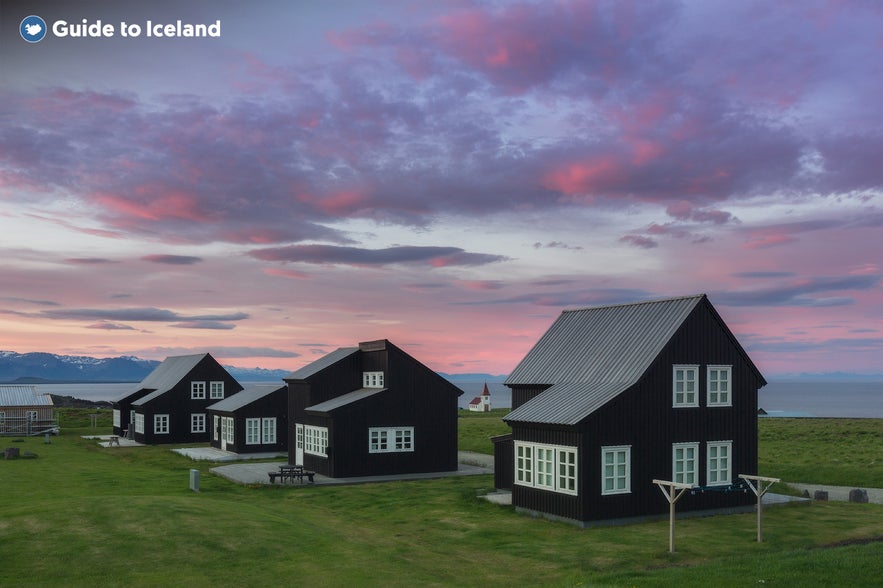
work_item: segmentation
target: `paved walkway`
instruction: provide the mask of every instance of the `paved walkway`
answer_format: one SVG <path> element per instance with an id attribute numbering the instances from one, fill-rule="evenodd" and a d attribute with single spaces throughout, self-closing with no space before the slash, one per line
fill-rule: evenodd
<path id="1" fill-rule="evenodd" d="M 869 503 L 879 504 L 883 504 L 883 489 L 876 488 L 836 486 L 810 484 L 786 482 L 788 486 L 807 493 L 810 498 L 815 497 L 817 491 L 826 492 L 830 501 L 849 501 L 849 492 L 858 488 L 866 491 Z"/>
<path id="2" fill-rule="evenodd" d="M 473 456 L 465 455 L 461 451 L 460 458 L 461 463 L 456 471 L 406 474 L 383 476 L 364 476 L 349 478 L 331 478 L 318 474 L 314 476 L 314 485 L 346 485 L 390 481 L 432 479 L 448 477 L 492 474 L 494 469 L 470 463 L 464 463 L 464 458 L 473 461 L 479 461 Z M 288 462 L 262 462 L 260 463 L 239 463 L 214 467 L 210 469 L 211 472 L 231 481 L 242 484 L 270 484 L 268 472 L 277 471 L 280 465 L 284 465 Z M 492 456 L 484 456 L 493 462 Z"/>
<path id="3" fill-rule="evenodd" d="M 189 457 L 194 460 L 199 461 L 207 461 L 220 462 L 250 460 L 279 458 L 288 456 L 286 452 L 252 453 L 247 453 L 239 454 L 211 447 L 190 447 L 188 448 L 175 448 L 171 451 Z"/>

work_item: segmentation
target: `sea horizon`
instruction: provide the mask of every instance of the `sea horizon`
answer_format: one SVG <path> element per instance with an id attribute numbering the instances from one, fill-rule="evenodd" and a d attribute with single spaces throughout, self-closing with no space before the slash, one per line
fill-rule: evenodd
<path id="1" fill-rule="evenodd" d="M 883 381 L 793 381 L 783 380 L 770 382 L 758 391 L 758 408 L 763 409 L 768 417 L 868 418 L 883 418 Z M 35 383 L 39 392 L 72 397 L 84 400 L 113 402 L 137 388 L 138 382 L 114 382 L 80 383 Z M 487 382 L 493 408 L 511 408 L 511 395 L 509 389 L 500 382 Z M 472 399 L 481 394 L 485 381 L 454 382 L 463 392 L 458 401 L 458 408 L 466 409 Z M 242 382 L 244 386 L 254 382 Z"/>

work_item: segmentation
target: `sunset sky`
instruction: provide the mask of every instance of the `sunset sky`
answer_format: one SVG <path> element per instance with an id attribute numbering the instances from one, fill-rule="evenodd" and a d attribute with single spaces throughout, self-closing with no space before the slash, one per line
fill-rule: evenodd
<path id="1" fill-rule="evenodd" d="M 435 370 L 508 374 L 563 309 L 706 293 L 766 377 L 799 372 L 883 373 L 883 7 L 874 1 L 495 1 L 24 2 L 3 0 L 0 16 L 0 350 L 99 356 L 134 355 L 145 358 L 209 351 L 225 364 L 293 370 L 338 347 L 386 337 Z M 34 45 L 21 39 L 18 23 L 31 13 L 53 21 L 113 23 L 113 38 L 60 38 L 51 33 Z M 221 23 L 221 38 L 121 38 L 118 24 L 148 22 Z"/>

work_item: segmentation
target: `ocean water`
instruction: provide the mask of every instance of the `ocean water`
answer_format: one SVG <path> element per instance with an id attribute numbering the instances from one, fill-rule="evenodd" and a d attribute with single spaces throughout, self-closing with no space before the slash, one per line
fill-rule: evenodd
<path id="1" fill-rule="evenodd" d="M 883 418 L 883 382 L 795 382 L 782 381 L 770 383 L 759 391 L 758 407 L 763 408 L 771 417 L 781 416 L 865 418 Z M 114 401 L 137 387 L 137 383 L 96 383 L 92 384 L 76 383 L 72 384 L 40 384 L 37 389 L 42 393 L 49 393 L 96 401 Z M 491 397 L 492 408 L 510 408 L 511 396 L 508 388 L 501 383 L 487 382 Z M 471 400 L 481 393 L 485 382 L 459 382 L 455 384 L 464 391 L 457 404 L 462 408 L 466 408 Z"/>

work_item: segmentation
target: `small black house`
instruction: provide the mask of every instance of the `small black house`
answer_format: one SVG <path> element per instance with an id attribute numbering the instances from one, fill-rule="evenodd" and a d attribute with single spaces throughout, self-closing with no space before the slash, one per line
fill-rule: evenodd
<path id="1" fill-rule="evenodd" d="M 512 411 L 503 419 L 512 427 L 512 434 L 495 438 L 496 486 L 511 487 L 513 504 L 519 509 L 581 523 L 655 515 L 667 512 L 669 505 L 652 479 L 670 480 L 700 487 L 701 491 L 680 499 L 679 511 L 740 507 L 754 503 L 754 494 L 733 491 L 739 474 L 757 474 L 757 390 L 767 383 L 704 294 L 696 296 L 563 312 L 505 381 L 512 392 Z"/>
<path id="2" fill-rule="evenodd" d="M 286 384 L 254 384 L 228 398 L 206 407 L 211 428 L 211 445 L 225 451 L 240 453 L 272 452 L 285 451 L 287 447 L 287 400 L 288 392 Z"/>
<path id="3" fill-rule="evenodd" d="M 457 470 L 457 399 L 464 392 L 386 340 L 359 343 L 358 347 L 341 348 L 294 372 L 286 378 L 289 394 L 289 461 L 330 477 L 346 477 Z"/>
<path id="4" fill-rule="evenodd" d="M 241 390 L 241 386 L 209 353 L 193 355 L 168 357 L 131 391 L 114 403 L 114 433 L 121 435 L 132 426 L 134 430 L 133 440 L 146 444 L 208 442 L 210 436 L 207 417 L 207 407 Z"/>

